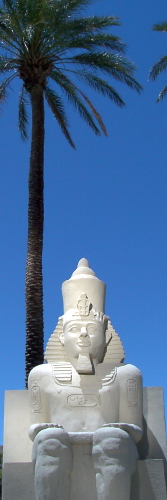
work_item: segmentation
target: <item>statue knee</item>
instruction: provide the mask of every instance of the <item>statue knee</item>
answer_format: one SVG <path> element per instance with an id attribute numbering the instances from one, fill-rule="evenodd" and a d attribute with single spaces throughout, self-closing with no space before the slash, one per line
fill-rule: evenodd
<path id="1" fill-rule="evenodd" d="M 42 465 L 48 464 L 47 465 L 57 465 L 66 472 L 70 474 L 72 467 L 72 455 L 71 446 L 68 433 L 64 429 L 58 428 L 48 428 L 40 431 L 37 435 L 34 441 L 33 451 L 33 455 L 32 459 L 34 467 L 38 460 Z"/>
<path id="2" fill-rule="evenodd" d="M 111 427 L 105 427 L 99 429 L 94 433 L 93 438 L 93 443 L 94 447 L 99 446 L 103 448 L 105 450 L 112 449 L 114 450 L 115 448 L 119 451 L 120 446 L 125 448 L 125 451 L 129 445 L 130 437 L 127 432 L 119 428 Z"/>
<path id="3" fill-rule="evenodd" d="M 98 429 L 94 434 L 93 439 L 93 448 L 92 452 L 94 461 L 95 468 L 103 468 L 109 466 L 120 463 L 120 466 L 125 467 L 129 467 L 131 471 L 134 469 L 134 463 L 136 463 L 137 457 L 137 453 L 136 448 L 131 438 L 128 433 L 121 429 L 112 427 L 106 427 Z"/>

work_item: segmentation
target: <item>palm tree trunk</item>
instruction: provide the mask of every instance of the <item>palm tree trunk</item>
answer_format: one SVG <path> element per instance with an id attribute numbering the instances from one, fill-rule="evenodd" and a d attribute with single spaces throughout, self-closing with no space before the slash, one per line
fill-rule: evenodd
<path id="1" fill-rule="evenodd" d="M 40 85 L 35 85 L 31 92 L 32 118 L 32 135 L 30 161 L 29 184 L 28 219 L 28 247 L 26 267 L 26 388 L 28 375 L 31 369 L 37 365 L 43 363 L 43 339 L 44 335 L 43 306 L 43 288 L 42 265 L 43 236 L 44 216 L 43 185 L 44 149 L 44 103 L 43 90 Z"/>

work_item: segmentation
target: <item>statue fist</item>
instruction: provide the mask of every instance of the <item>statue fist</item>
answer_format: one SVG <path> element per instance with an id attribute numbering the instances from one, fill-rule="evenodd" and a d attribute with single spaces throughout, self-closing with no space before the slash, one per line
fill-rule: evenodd
<path id="1" fill-rule="evenodd" d="M 30 426 L 29 432 L 29 436 L 32 441 L 34 441 L 35 438 L 38 433 L 42 430 L 50 428 L 63 428 L 62 426 L 55 423 L 41 423 L 37 424 L 34 424 Z"/>

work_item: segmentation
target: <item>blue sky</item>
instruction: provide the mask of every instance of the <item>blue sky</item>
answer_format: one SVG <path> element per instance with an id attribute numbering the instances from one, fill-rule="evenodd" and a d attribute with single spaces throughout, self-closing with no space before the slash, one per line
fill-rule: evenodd
<path id="1" fill-rule="evenodd" d="M 71 127 L 71 133 L 77 148 L 74 152 L 62 134 L 50 112 L 46 109 L 45 174 L 45 222 L 43 263 L 44 291 L 45 345 L 57 322 L 57 318 L 62 314 L 61 283 L 71 275 L 81 257 L 86 257 L 99 278 L 106 282 L 107 288 L 106 311 L 122 340 L 126 354 L 126 361 L 138 366 L 143 374 L 144 386 L 163 386 L 167 408 L 166 357 L 167 312 L 167 159 L 167 98 L 163 103 L 155 104 L 156 99 L 167 78 L 164 72 L 155 83 L 148 82 L 148 73 L 151 65 L 166 53 L 167 34 L 153 32 L 151 28 L 154 23 L 166 20 L 167 4 L 166 0 L 138 0 L 118 1 L 96 0 L 87 12 L 93 14 L 120 16 L 122 27 L 113 29 L 128 45 L 127 57 L 137 65 L 136 77 L 144 89 L 140 96 L 122 85 L 115 84 L 126 103 L 126 107 L 122 109 L 87 89 L 87 93 L 102 116 L 108 131 L 108 138 L 102 136 L 97 138 L 70 106 L 67 106 Z M 4 390 L 9 389 L 24 389 L 25 308 L 24 300 L 27 230 L 28 174 L 30 141 L 22 144 L 17 127 L 17 110 L 20 85 L 17 81 L 13 86 L 0 119 L 1 142 L 0 199 L 1 223 L 0 261 L 1 297 L 0 307 L 1 355 L 0 399 L 0 442 L 2 442 Z"/>

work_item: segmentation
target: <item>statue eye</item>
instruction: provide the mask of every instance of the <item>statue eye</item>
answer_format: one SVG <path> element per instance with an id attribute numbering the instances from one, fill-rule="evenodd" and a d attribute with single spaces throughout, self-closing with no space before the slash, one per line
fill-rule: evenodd
<path id="1" fill-rule="evenodd" d="M 92 335 L 96 334 L 98 331 L 98 327 L 97 326 L 89 325 L 87 329 L 88 329 L 88 333 Z"/>
<path id="2" fill-rule="evenodd" d="M 71 327 L 69 330 L 70 333 L 78 333 L 78 327 L 74 326 L 76 327 Z"/>

